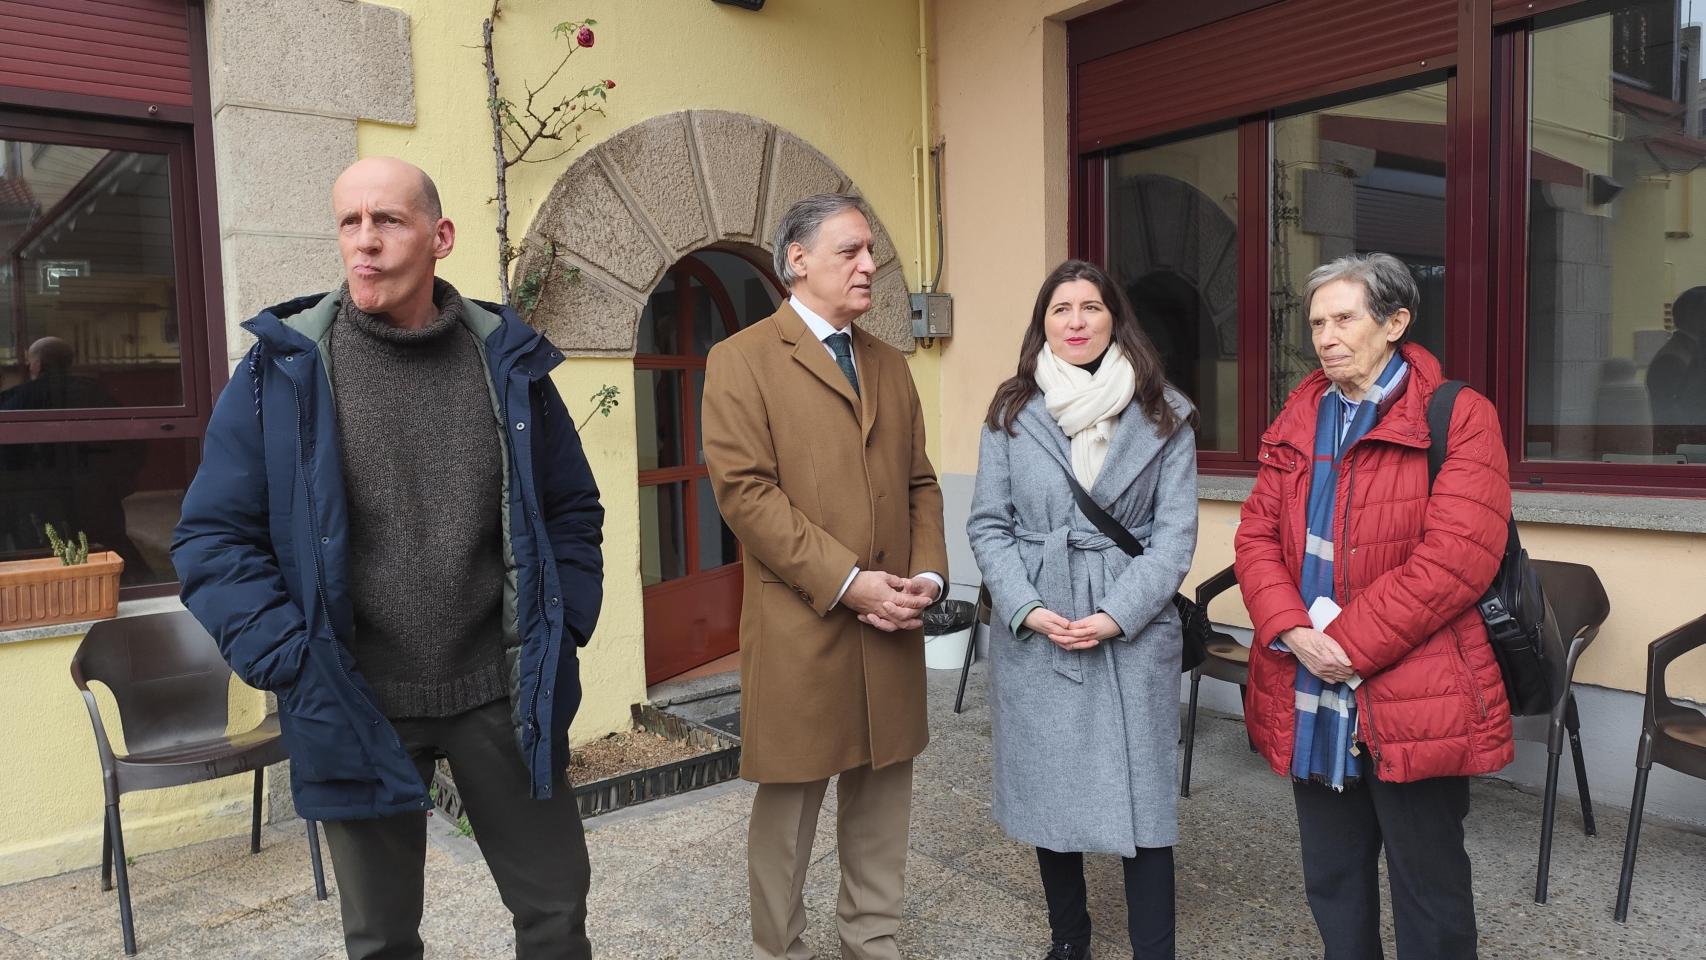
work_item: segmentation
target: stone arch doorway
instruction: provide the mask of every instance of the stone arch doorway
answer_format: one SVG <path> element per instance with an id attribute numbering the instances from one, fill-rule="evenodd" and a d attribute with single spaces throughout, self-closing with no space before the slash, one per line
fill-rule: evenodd
<path id="1" fill-rule="evenodd" d="M 714 344 L 775 312 L 784 292 L 762 264 L 762 251 L 751 248 L 701 249 L 673 263 L 648 300 L 637 332 L 633 397 L 637 444 L 646 682 L 650 686 L 738 651 L 742 585 L 740 545 L 719 514 L 704 459 L 700 419 L 707 353 Z"/>
<path id="2" fill-rule="evenodd" d="M 776 224 L 789 205 L 806 195 L 833 190 L 861 194 L 860 188 L 827 157 L 800 138 L 758 117 L 723 111 L 685 111 L 652 118 L 625 129 L 581 156 L 557 181 L 527 230 L 523 253 L 514 267 L 517 281 L 532 274 L 560 276 L 562 267 L 578 268 L 577 280 L 546 282 L 530 320 L 569 356 L 634 356 L 641 315 L 654 288 L 673 264 L 697 250 L 730 243 L 769 254 Z M 876 261 L 872 309 L 857 322 L 871 333 L 909 354 L 917 347 L 911 335 L 909 290 L 889 235 L 875 211 L 866 208 L 875 235 Z"/>
<path id="3" fill-rule="evenodd" d="M 534 274 L 547 278 L 529 320 L 569 356 L 631 357 L 635 368 L 636 447 L 641 493 L 639 529 L 606 531 L 607 540 L 634 536 L 641 551 L 647 683 L 653 683 L 727 647 L 738 628 L 740 566 L 712 504 L 702 507 L 697 457 L 695 371 L 703 371 L 703 351 L 658 352 L 656 314 L 682 282 L 690 285 L 695 267 L 732 253 L 765 271 L 777 222 L 790 204 L 804 196 L 825 191 L 863 192 L 836 164 L 805 141 L 768 121 L 745 114 L 698 110 L 659 115 L 625 129 L 580 156 L 554 185 L 527 229 L 523 253 L 514 266 L 516 284 Z M 857 322 L 871 333 L 908 354 L 917 348 L 911 333 L 909 290 L 890 237 L 876 211 L 866 208 L 876 240 L 872 309 Z M 732 293 L 728 310 L 738 326 L 759 319 Z M 670 451 L 681 451 L 680 465 L 658 466 L 660 425 Z M 732 608 L 715 592 L 731 583 L 737 586 Z M 653 420 L 660 410 L 675 410 L 674 421 L 661 425 Z M 575 280 L 561 280 L 565 268 L 574 268 Z M 690 339 L 677 330 L 678 346 Z M 642 392 L 649 410 L 639 409 Z"/>

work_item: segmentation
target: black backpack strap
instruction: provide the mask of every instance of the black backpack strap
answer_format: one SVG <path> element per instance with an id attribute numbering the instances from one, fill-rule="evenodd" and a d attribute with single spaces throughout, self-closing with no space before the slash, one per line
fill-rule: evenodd
<path id="1" fill-rule="evenodd" d="M 1430 442 L 1428 450 L 1428 488 L 1430 492 L 1448 452 L 1449 429 L 1458 393 L 1466 386 L 1465 381 L 1449 380 L 1440 385 L 1429 401 L 1426 417 L 1430 435 Z"/>
<path id="2" fill-rule="evenodd" d="M 1136 557 L 1144 552 L 1141 543 L 1125 528 L 1118 523 L 1097 504 L 1078 482 L 1069 468 L 1066 475 L 1076 503 L 1080 510 L 1103 534 L 1107 536 L 1129 556 Z"/>

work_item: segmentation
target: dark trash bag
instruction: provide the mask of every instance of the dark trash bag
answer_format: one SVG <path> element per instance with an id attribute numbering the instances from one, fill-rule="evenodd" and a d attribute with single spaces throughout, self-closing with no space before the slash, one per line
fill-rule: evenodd
<path id="1" fill-rule="evenodd" d="M 939 636 L 966 629 L 972 625 L 976 616 L 976 605 L 969 601 L 949 599 L 941 601 L 922 612 L 923 633 L 928 636 Z"/>

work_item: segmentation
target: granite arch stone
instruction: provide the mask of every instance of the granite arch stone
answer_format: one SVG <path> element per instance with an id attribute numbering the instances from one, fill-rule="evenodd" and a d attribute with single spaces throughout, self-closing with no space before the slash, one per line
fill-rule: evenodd
<path id="1" fill-rule="evenodd" d="M 515 267 L 515 288 L 537 287 L 537 302 L 528 320 L 569 355 L 632 356 L 645 301 L 670 264 L 695 251 L 719 244 L 739 244 L 772 252 L 771 235 L 787 206 L 804 195 L 828 191 L 861 192 L 840 168 L 806 141 L 760 118 L 724 111 L 686 111 L 653 117 L 621 131 L 579 157 L 555 183 L 528 230 L 524 250 Z M 910 333 L 909 289 L 887 230 L 866 203 L 878 266 L 872 310 L 858 323 L 888 343 L 909 354 L 917 347 Z"/>

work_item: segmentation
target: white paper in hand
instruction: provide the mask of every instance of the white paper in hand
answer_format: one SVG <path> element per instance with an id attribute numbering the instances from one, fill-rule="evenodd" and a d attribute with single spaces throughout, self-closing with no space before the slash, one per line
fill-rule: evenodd
<path id="1" fill-rule="evenodd" d="M 1311 605 L 1308 610 L 1312 628 L 1318 631 L 1325 631 L 1328 625 L 1332 623 L 1343 610 L 1331 597 L 1320 596 Z M 1347 686 L 1353 690 L 1357 688 L 1363 680 L 1359 675 L 1353 675 L 1347 682 Z"/>

